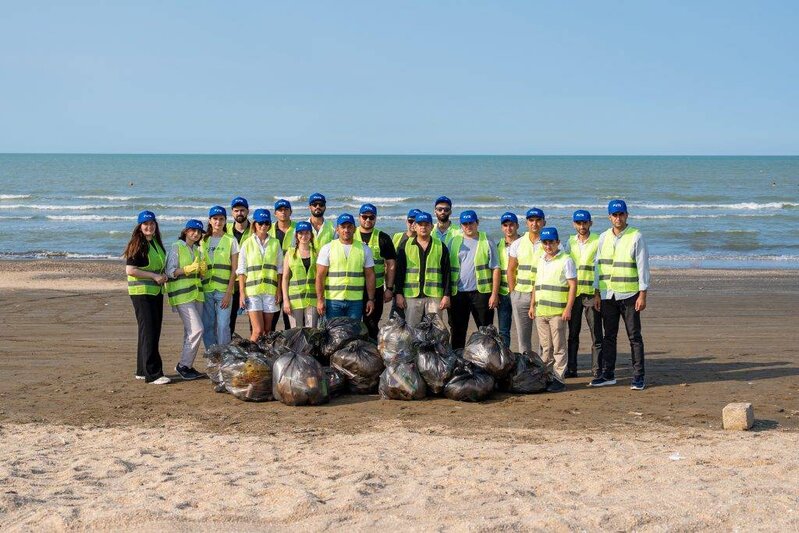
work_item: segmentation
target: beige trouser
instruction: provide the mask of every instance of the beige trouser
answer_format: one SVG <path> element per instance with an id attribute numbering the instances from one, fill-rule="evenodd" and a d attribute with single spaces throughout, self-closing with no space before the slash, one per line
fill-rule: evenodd
<path id="1" fill-rule="evenodd" d="M 405 318 L 407 325 L 414 327 L 418 325 L 425 314 L 436 313 L 443 319 L 442 312 L 438 309 L 442 298 L 422 297 L 416 298 L 405 298 L 406 305 L 405 312 Z"/>
<path id="2" fill-rule="evenodd" d="M 528 313 L 530 308 L 531 298 L 531 293 L 525 293 L 514 291 L 510 294 L 512 307 L 513 323 L 516 329 L 519 348 L 520 352 L 539 352 L 539 335 L 535 324 L 538 320 L 530 319 Z"/>
<path id="3" fill-rule="evenodd" d="M 289 324 L 291 328 L 302 327 L 316 327 L 318 320 L 318 313 L 316 308 L 312 305 L 303 309 L 292 309 L 291 315 L 288 315 Z"/>
<path id="4" fill-rule="evenodd" d="M 552 372 L 554 378 L 561 382 L 564 382 L 564 375 L 567 365 L 567 334 L 566 332 L 567 322 L 562 319 L 560 315 L 545 317 L 537 316 L 535 321 L 541 346 L 541 359 L 545 364 L 548 371 Z"/>

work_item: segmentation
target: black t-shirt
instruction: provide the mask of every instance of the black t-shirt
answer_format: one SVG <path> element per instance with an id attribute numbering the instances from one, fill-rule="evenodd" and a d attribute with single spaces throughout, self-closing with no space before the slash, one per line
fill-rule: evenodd
<path id="1" fill-rule="evenodd" d="M 285 237 L 285 232 L 280 229 L 278 228 L 280 227 L 275 226 L 275 233 L 281 247 L 283 246 L 283 242 Z"/>
<path id="2" fill-rule="evenodd" d="M 381 257 L 386 260 L 397 260 L 397 254 L 390 237 L 384 232 L 380 230 L 378 238 L 378 241 Z M 374 232 L 367 233 L 369 234 L 360 233 L 361 240 L 368 245 Z"/>
<path id="3" fill-rule="evenodd" d="M 407 258 L 404 245 L 399 248 L 395 278 L 395 292 L 399 294 L 403 293 L 407 271 Z M 442 243 L 442 255 L 439 267 L 441 271 L 441 279 L 445 296 L 451 295 L 451 269 L 449 253 L 447 246 Z M 420 291 L 424 291 L 425 272 L 427 258 L 432 248 L 432 239 L 426 250 L 423 250 L 414 236 L 412 244 L 418 247 L 420 252 Z"/>
<path id="4" fill-rule="evenodd" d="M 308 270 L 311 264 L 311 258 L 309 257 L 307 258 L 302 258 L 302 261 L 304 266 L 306 270 Z"/>
<path id="5" fill-rule="evenodd" d="M 126 266 L 133 266 L 139 268 L 146 267 L 149 263 L 149 243 L 148 241 L 147 246 L 143 247 L 139 254 L 126 258 Z"/>

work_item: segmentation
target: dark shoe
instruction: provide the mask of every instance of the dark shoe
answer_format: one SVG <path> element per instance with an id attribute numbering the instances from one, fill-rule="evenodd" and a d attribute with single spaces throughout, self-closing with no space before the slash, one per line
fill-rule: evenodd
<path id="1" fill-rule="evenodd" d="M 601 377 L 593 379 L 588 385 L 592 387 L 600 387 L 604 386 L 615 385 L 617 382 L 615 378 L 608 379 L 604 377 Z"/>
<path id="2" fill-rule="evenodd" d="M 564 377 L 569 378 L 574 378 L 578 377 L 578 374 L 576 370 L 569 370 L 564 373 Z"/>
<path id="3" fill-rule="evenodd" d="M 557 380 L 553 380 L 547 387 L 545 391 L 554 393 L 563 391 L 567 388 L 565 384 Z"/>
<path id="4" fill-rule="evenodd" d="M 641 378 L 633 378 L 632 382 L 631 383 L 631 390 L 644 390 L 645 386 L 644 377 L 639 377 Z"/>
<path id="5" fill-rule="evenodd" d="M 197 377 L 194 379 L 198 379 L 207 378 L 207 375 L 198 371 L 192 367 L 190 368 L 190 372 L 194 374 Z"/>
<path id="6" fill-rule="evenodd" d="M 192 368 L 188 367 L 182 366 L 178 364 L 175 368 L 175 371 L 179 374 L 182 379 L 187 381 L 192 380 L 198 379 L 200 376 L 198 372 Z"/>

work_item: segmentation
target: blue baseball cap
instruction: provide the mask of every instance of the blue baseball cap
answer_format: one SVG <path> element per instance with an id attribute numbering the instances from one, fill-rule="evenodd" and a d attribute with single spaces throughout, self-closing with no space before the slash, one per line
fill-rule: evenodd
<path id="1" fill-rule="evenodd" d="M 618 199 L 614 199 L 609 202 L 608 207 L 608 214 L 611 215 L 617 213 L 628 213 L 627 206 L 624 200 Z"/>
<path id="2" fill-rule="evenodd" d="M 530 218 L 536 218 L 545 219 L 545 215 L 544 213 L 541 209 L 537 208 L 530 208 L 526 213 L 525 218 L 529 219 Z"/>
<path id="3" fill-rule="evenodd" d="M 271 212 L 267 209 L 256 209 L 253 215 L 253 221 L 259 223 L 271 223 Z"/>
<path id="4" fill-rule="evenodd" d="M 501 225 L 502 224 L 506 222 L 512 222 L 516 224 L 518 224 L 518 220 L 517 215 L 511 212 L 506 212 L 501 216 L 500 221 Z"/>
<path id="5" fill-rule="evenodd" d="M 295 233 L 303 231 L 312 231 L 312 226 L 310 222 L 306 221 L 301 221 L 296 223 L 295 229 Z"/>
<path id="6" fill-rule="evenodd" d="M 204 228 L 203 223 L 199 220 L 195 219 L 191 219 L 187 221 L 185 225 L 185 229 L 195 229 L 201 231 L 199 232 L 204 232 Z"/>
<path id="7" fill-rule="evenodd" d="M 463 224 L 477 222 L 478 218 L 476 212 L 473 210 L 467 210 L 460 213 L 460 223 Z"/>
<path id="8" fill-rule="evenodd" d="M 539 237 L 541 241 L 559 241 L 559 237 L 557 229 L 554 227 L 544 227 L 540 232 Z"/>
<path id="9" fill-rule="evenodd" d="M 350 214 L 346 213 L 342 213 L 344 214 L 339 215 L 337 219 L 336 225 L 338 226 L 349 223 L 354 225 L 355 224 L 354 217 Z"/>
<path id="10" fill-rule="evenodd" d="M 247 200 L 244 198 L 239 196 L 234 198 L 231 202 L 231 208 L 238 207 L 244 207 L 248 209 L 249 209 L 249 205 Z"/>
<path id="11" fill-rule="evenodd" d="M 274 205 L 274 209 L 277 210 L 281 208 L 287 208 L 290 210 L 292 209 L 289 201 L 285 199 L 280 199 L 276 201 Z"/>
<path id="12" fill-rule="evenodd" d="M 377 207 L 370 203 L 365 203 L 360 207 L 359 214 L 365 214 L 369 213 L 377 215 Z"/>
<path id="13" fill-rule="evenodd" d="M 308 205 L 310 205 L 316 202 L 321 202 L 326 205 L 326 200 L 325 196 L 320 193 L 316 192 L 312 194 L 311 194 L 308 201 Z"/>
<path id="14" fill-rule="evenodd" d="M 220 215 L 226 217 L 227 217 L 226 209 L 223 207 L 218 205 L 214 205 L 216 206 L 211 207 L 209 211 L 208 217 L 211 218 L 211 217 Z"/>
<path id="15" fill-rule="evenodd" d="M 419 212 L 418 214 L 417 212 L 415 219 L 415 223 L 419 224 L 420 223 L 428 223 L 432 224 L 432 216 L 430 213 L 424 212 Z"/>
<path id="16" fill-rule="evenodd" d="M 138 214 L 137 221 L 138 225 L 148 221 L 155 221 L 156 219 L 155 214 L 151 211 L 147 210 L 143 210 Z"/>
<path id="17" fill-rule="evenodd" d="M 422 213 L 422 211 L 416 208 L 415 208 L 408 210 L 407 218 L 416 220 L 415 219 L 418 214 Z"/>
<path id="18" fill-rule="evenodd" d="M 576 210 L 573 214 L 573 222 L 586 221 L 591 221 L 591 215 L 589 211 L 585 210 Z"/>
<path id="19" fill-rule="evenodd" d="M 451 208 L 452 204 L 452 201 L 446 196 L 439 196 L 435 201 L 434 206 L 439 204 L 441 203 L 445 203 L 449 205 Z"/>

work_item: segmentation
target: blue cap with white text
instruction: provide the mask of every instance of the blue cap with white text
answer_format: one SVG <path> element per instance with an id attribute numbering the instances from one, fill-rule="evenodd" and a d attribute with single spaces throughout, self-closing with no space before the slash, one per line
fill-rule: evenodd
<path id="1" fill-rule="evenodd" d="M 559 237 L 557 229 L 554 227 L 544 227 L 540 232 L 539 237 L 541 241 L 559 241 Z"/>
<path id="2" fill-rule="evenodd" d="M 518 224 L 518 219 L 516 215 L 514 213 L 510 212 L 506 212 L 501 216 L 500 221 L 501 225 L 502 224 L 506 222 L 511 222 L 517 224 Z"/>
<path id="3" fill-rule="evenodd" d="M 439 196 L 435 201 L 434 205 L 443 204 L 441 203 L 448 204 L 451 208 L 452 204 L 452 203 L 451 199 L 446 196 Z"/>
<path id="4" fill-rule="evenodd" d="M 466 210 L 460 213 L 460 223 L 463 224 L 477 222 L 478 218 L 476 212 L 473 210 Z"/>
<path id="5" fill-rule="evenodd" d="M 143 210 L 138 214 L 137 221 L 138 225 L 148 221 L 155 221 L 156 219 L 155 214 L 151 211 L 147 210 Z"/>
<path id="6" fill-rule="evenodd" d="M 618 213 L 627 213 L 627 206 L 624 200 L 618 199 L 614 199 L 609 202 L 608 207 L 608 214 L 610 215 Z"/>
<path id="7" fill-rule="evenodd" d="M 415 208 L 408 210 L 407 218 L 416 220 L 415 219 L 418 214 L 422 212 L 422 211 L 416 208 Z"/>
<path id="8" fill-rule="evenodd" d="M 320 193 L 316 192 L 312 194 L 311 194 L 308 201 L 308 205 L 310 205 L 316 202 L 321 202 L 321 203 L 326 205 L 326 200 L 325 196 Z"/>
<path id="9" fill-rule="evenodd" d="M 244 207 L 248 209 L 249 209 L 249 205 L 247 200 L 244 198 L 239 196 L 234 198 L 231 202 L 231 208 L 240 207 Z"/>
<path id="10" fill-rule="evenodd" d="M 304 231 L 312 231 L 312 226 L 310 222 L 306 221 L 301 221 L 296 224 L 295 228 L 295 232 L 298 233 Z"/>
<path id="11" fill-rule="evenodd" d="M 573 214 L 573 222 L 587 221 L 591 221 L 591 215 L 589 211 L 585 210 L 576 210 Z"/>
<path id="12" fill-rule="evenodd" d="M 545 215 L 543 211 L 541 209 L 537 208 L 530 208 L 526 213 L 525 218 L 529 219 L 532 218 L 536 218 L 545 219 Z"/>
<path id="13" fill-rule="evenodd" d="M 271 223 L 271 212 L 267 209 L 256 209 L 253 216 L 253 221 L 259 223 Z"/>
<path id="14" fill-rule="evenodd" d="M 220 215 L 224 217 L 227 217 L 226 210 L 223 206 L 216 205 L 210 208 L 208 216 L 209 218 Z"/>
<path id="15" fill-rule="evenodd" d="M 415 219 L 415 223 L 419 224 L 420 223 L 428 223 L 432 224 L 432 216 L 430 213 L 424 212 L 419 212 L 418 214 L 417 212 Z"/>
<path id="16" fill-rule="evenodd" d="M 204 228 L 203 223 L 199 220 L 195 219 L 191 219 L 187 221 L 185 225 L 185 229 L 193 229 L 201 231 L 199 232 L 204 232 Z"/>
<path id="17" fill-rule="evenodd" d="M 351 214 L 345 213 L 343 213 L 338 216 L 336 224 L 338 226 L 345 224 L 355 224 L 354 218 Z"/>
<path id="18" fill-rule="evenodd" d="M 365 203 L 360 207 L 359 214 L 372 214 L 376 215 L 377 213 L 377 207 L 370 203 Z"/>
<path id="19" fill-rule="evenodd" d="M 291 205 L 289 201 L 285 199 L 280 199 L 275 202 L 274 207 L 276 211 L 281 208 L 287 208 L 290 210 L 292 209 Z"/>

